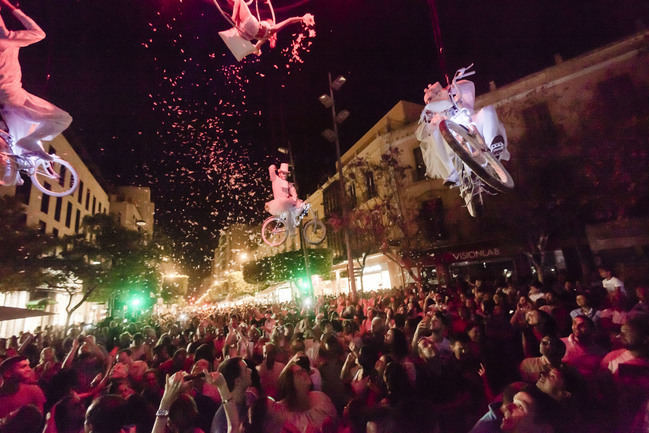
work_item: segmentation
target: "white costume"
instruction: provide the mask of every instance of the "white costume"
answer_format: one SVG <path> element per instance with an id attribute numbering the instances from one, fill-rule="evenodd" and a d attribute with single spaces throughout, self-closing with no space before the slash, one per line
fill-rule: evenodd
<path id="1" fill-rule="evenodd" d="M 269 173 L 272 185 L 274 199 L 266 203 L 265 208 L 268 212 L 275 216 L 281 216 L 287 212 L 294 218 L 288 218 L 289 222 L 293 223 L 295 218 L 303 208 L 303 201 L 298 198 L 294 185 L 286 180 L 281 178 L 277 173 L 277 171 L 288 174 L 288 164 L 282 162 L 278 171 L 273 163 L 269 168 Z"/>
<path id="2" fill-rule="evenodd" d="M 43 30 L 30 18 L 21 11 L 16 9 L 12 13 L 24 26 L 26 30 L 8 31 L 0 16 L 0 97 L 1 113 L 17 146 L 26 151 L 41 153 L 45 154 L 39 141 L 43 139 L 50 140 L 58 135 L 70 125 L 72 118 L 69 114 L 50 103 L 25 91 L 22 87 L 21 79 L 22 75 L 18 56 L 20 48 L 42 40 L 45 36 Z"/>
<path id="3" fill-rule="evenodd" d="M 426 105 L 421 115 L 415 137 L 419 140 L 427 176 L 433 178 L 441 178 L 454 183 L 457 183 L 457 175 L 453 162 L 453 151 L 442 137 L 438 127 L 440 122 L 450 117 L 454 107 L 449 95 L 449 86 L 444 88 L 437 82 L 433 85 L 429 85 L 425 92 L 424 100 Z M 465 109 L 471 118 L 470 122 L 482 136 L 488 145 L 494 142 L 494 138 L 500 136 L 503 140 L 504 147 L 498 158 L 504 160 L 509 160 L 510 155 L 507 149 L 507 139 L 505 129 L 499 120 L 495 109 L 491 106 L 484 107 L 476 113 L 474 112 L 475 92 L 475 86 L 473 82 L 466 80 L 459 80 L 454 87 L 455 93 L 453 97 L 456 105 L 460 110 Z"/>

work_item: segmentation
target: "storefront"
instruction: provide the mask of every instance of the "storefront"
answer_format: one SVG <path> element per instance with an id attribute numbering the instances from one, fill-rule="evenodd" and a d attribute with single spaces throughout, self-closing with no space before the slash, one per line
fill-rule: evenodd
<path id="1" fill-rule="evenodd" d="M 456 279 L 479 279 L 493 281 L 508 279 L 516 279 L 530 274 L 531 270 L 527 260 L 521 253 L 520 249 L 514 246 L 496 242 L 470 244 L 429 251 L 425 260 L 424 275 L 424 281 L 443 284 Z"/>

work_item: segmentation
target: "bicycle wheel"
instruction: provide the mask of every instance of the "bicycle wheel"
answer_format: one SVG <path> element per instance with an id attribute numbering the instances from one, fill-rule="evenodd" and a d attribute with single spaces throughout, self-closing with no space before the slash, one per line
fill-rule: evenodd
<path id="1" fill-rule="evenodd" d="M 487 185 L 501 192 L 514 187 L 514 182 L 512 177 L 496 157 L 493 156 L 487 149 L 481 136 L 469 134 L 466 128 L 452 121 L 445 120 L 440 122 L 439 129 L 443 137 L 447 143 L 460 159 Z"/>
<path id="2" fill-rule="evenodd" d="M 70 194 L 74 192 L 78 186 L 79 182 L 79 178 L 77 172 L 70 163 L 62 159 L 55 157 L 53 161 L 36 160 L 34 172 L 30 176 L 34 186 L 42 192 L 51 196 L 58 197 L 62 197 Z M 69 180 L 66 173 L 70 173 Z"/>
<path id="3" fill-rule="evenodd" d="M 286 223 L 282 219 L 273 216 L 266 219 L 262 226 L 262 238 L 265 243 L 271 247 L 275 247 L 280 245 L 284 243 L 288 235 L 288 229 Z"/>
<path id="4" fill-rule="evenodd" d="M 304 224 L 303 230 L 303 236 L 307 243 L 314 245 L 318 245 L 325 239 L 326 235 L 326 227 L 324 223 L 320 220 L 313 219 Z"/>

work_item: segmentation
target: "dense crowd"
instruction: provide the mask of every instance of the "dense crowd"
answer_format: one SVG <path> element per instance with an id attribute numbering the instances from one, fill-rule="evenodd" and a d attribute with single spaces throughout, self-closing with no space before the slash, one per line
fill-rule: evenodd
<path id="1" fill-rule="evenodd" d="M 420 288 L 413 286 L 363 294 L 357 299 L 346 296 L 319 298 L 311 308 L 300 308 L 299 304 L 243 305 L 234 308 L 192 307 L 182 314 L 153 316 L 134 321 L 108 319 L 95 325 L 73 325 L 66 333 L 49 327 L 1 341 L 0 433 L 14 432 L 79 433 L 195 433 L 256 432 L 277 433 L 438 432 L 443 433 L 534 432 L 649 432 L 649 288 L 643 285 L 629 289 L 606 269 L 601 269 L 602 284 L 584 286 L 560 279 L 544 286 L 536 282 L 519 286 L 507 282 L 459 281 L 452 287 Z"/>

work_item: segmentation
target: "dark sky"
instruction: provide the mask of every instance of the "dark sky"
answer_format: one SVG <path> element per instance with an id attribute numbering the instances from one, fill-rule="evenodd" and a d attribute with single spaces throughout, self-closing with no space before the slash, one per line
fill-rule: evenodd
<path id="1" fill-rule="evenodd" d="M 46 30 L 47 40 L 21 50 L 25 89 L 66 109 L 75 119 L 65 136 L 93 161 L 106 185 L 133 184 L 151 186 L 157 210 L 157 229 L 165 232 L 176 242 L 177 254 L 198 271 L 207 272 L 220 227 L 235 222 L 262 222 L 263 204 L 271 195 L 266 167 L 281 160 L 276 148 L 292 142 L 302 195 L 313 191 L 334 170 L 335 148 L 319 136 L 332 123 L 328 113 L 316 100 L 327 88 L 327 71 L 348 76 L 348 82 L 337 95 L 337 106 L 353 113 L 340 130 L 343 148 L 349 147 L 400 99 L 421 102 L 425 85 L 443 78 L 435 50 L 429 0 L 274 0 L 279 20 L 308 12 L 315 14 L 317 34 L 307 51 L 301 51 L 302 63 L 290 63 L 286 50 L 299 26 L 280 32 L 277 48 L 237 64 L 216 33 L 229 27 L 211 2 L 203 0 L 26 0 L 21 7 Z M 553 64 L 553 53 L 569 58 L 636 31 L 638 18 L 649 24 L 649 7 L 645 1 L 631 0 L 554 1 L 550 0 L 436 0 L 449 72 L 475 62 L 477 92 L 485 92 L 490 80 L 502 85 Z"/>

